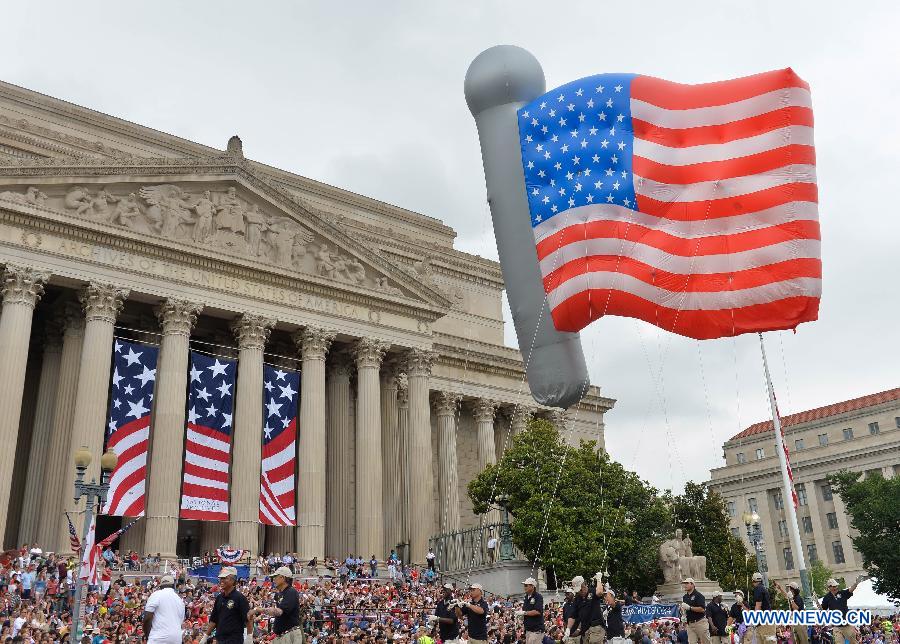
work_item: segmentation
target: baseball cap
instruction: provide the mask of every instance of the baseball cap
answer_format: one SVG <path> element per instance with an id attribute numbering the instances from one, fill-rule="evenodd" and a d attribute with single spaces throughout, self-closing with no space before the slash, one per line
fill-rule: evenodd
<path id="1" fill-rule="evenodd" d="M 469 585 L 470 589 L 476 589 L 483 590 L 483 586 L 479 583 L 475 582 Z"/>
<path id="2" fill-rule="evenodd" d="M 528 585 L 537 586 L 537 582 L 536 581 L 533 577 L 529 577 L 522 582 L 523 585 Z"/>
<path id="3" fill-rule="evenodd" d="M 688 577 L 684 579 L 683 579 L 681 583 L 683 584 L 686 583 L 695 584 L 694 578 Z"/>
<path id="4" fill-rule="evenodd" d="M 218 575 L 219 579 L 229 576 L 233 576 L 237 577 L 237 572 L 236 568 L 232 567 L 222 567 Z"/>
<path id="5" fill-rule="evenodd" d="M 159 579 L 159 585 L 174 585 L 175 581 L 174 576 L 170 574 L 163 574 Z"/>
<path id="6" fill-rule="evenodd" d="M 442 589 L 452 590 L 450 591 L 454 590 L 454 589 L 453 585 L 449 583 L 445 583 L 442 587 L 444 588 Z"/>
<path id="7" fill-rule="evenodd" d="M 792 581 L 787 583 L 787 586 L 794 589 L 799 591 L 800 589 L 800 585 L 797 581 Z"/>
<path id="8" fill-rule="evenodd" d="M 287 578 L 293 578 L 293 571 L 286 566 L 281 566 L 275 570 L 272 576 L 283 576 Z"/>
<path id="9" fill-rule="evenodd" d="M 743 599 L 744 595 L 743 591 L 739 590 L 736 590 L 734 593 L 735 596 L 739 596 Z"/>
<path id="10" fill-rule="evenodd" d="M 757 572 L 753 574 L 752 579 L 754 581 L 763 581 L 763 577 L 761 573 Z"/>
<path id="11" fill-rule="evenodd" d="M 831 587 L 836 587 L 839 585 L 837 581 L 834 578 L 830 579 L 826 582 L 826 586 L 830 588 Z"/>

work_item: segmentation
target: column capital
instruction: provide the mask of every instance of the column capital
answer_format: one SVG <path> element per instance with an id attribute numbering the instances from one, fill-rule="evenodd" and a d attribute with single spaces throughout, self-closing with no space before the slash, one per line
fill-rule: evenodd
<path id="1" fill-rule="evenodd" d="M 268 317 L 250 313 L 245 313 L 240 317 L 232 322 L 231 328 L 237 340 L 240 349 L 255 349 L 262 350 L 276 321 Z"/>
<path id="2" fill-rule="evenodd" d="M 435 351 L 420 349 L 410 349 L 406 355 L 406 371 L 409 376 L 430 376 L 433 364 L 438 355 Z"/>
<path id="3" fill-rule="evenodd" d="M 30 267 L 14 264 L 6 264 L 2 277 L 0 288 L 4 305 L 11 304 L 19 304 L 34 308 L 44 291 L 44 285 L 49 279 L 51 273 L 37 270 Z"/>
<path id="4" fill-rule="evenodd" d="M 65 321 L 63 317 L 56 313 L 45 320 L 41 333 L 44 352 L 57 352 L 61 351 L 65 326 Z"/>
<path id="5" fill-rule="evenodd" d="M 331 359 L 327 361 L 326 367 L 329 377 L 348 377 L 352 375 L 353 370 L 353 366 L 349 356 L 344 350 L 332 352 Z"/>
<path id="6" fill-rule="evenodd" d="M 64 326 L 64 333 L 74 333 L 79 334 L 83 332 L 85 321 L 83 309 L 77 302 L 69 300 L 65 303 L 59 312 L 59 316 Z"/>
<path id="7" fill-rule="evenodd" d="M 396 380 L 398 389 L 397 390 L 397 403 L 399 408 L 408 409 L 409 405 L 409 394 L 408 381 L 405 374 L 400 374 Z"/>
<path id="8" fill-rule="evenodd" d="M 91 282 L 80 291 L 79 298 L 85 313 L 85 321 L 101 321 L 114 324 L 119 313 L 122 309 L 130 291 L 110 284 L 95 282 Z"/>
<path id="9" fill-rule="evenodd" d="M 438 416 L 455 416 L 458 404 L 461 398 L 458 394 L 444 391 L 437 391 L 433 404 L 435 411 Z"/>
<path id="10" fill-rule="evenodd" d="M 359 338 L 353 348 L 353 354 L 358 368 L 379 368 L 384 357 L 385 353 L 390 346 L 388 342 L 374 338 Z"/>
<path id="11" fill-rule="evenodd" d="M 310 359 L 324 361 L 331 345 L 336 335 L 336 332 L 319 327 L 311 326 L 307 326 L 293 335 L 294 343 L 301 352 L 301 356 L 303 360 Z"/>
<path id="12" fill-rule="evenodd" d="M 510 419 L 513 424 L 526 424 L 533 418 L 535 410 L 534 408 L 526 405 L 516 404 L 510 409 Z"/>
<path id="13" fill-rule="evenodd" d="M 498 405 L 498 402 L 493 400 L 481 398 L 476 400 L 474 404 L 474 415 L 476 422 L 493 422 Z"/>
<path id="14" fill-rule="evenodd" d="M 198 315 L 203 310 L 203 305 L 191 301 L 172 298 L 168 298 L 156 308 L 156 314 L 162 326 L 163 335 L 181 335 L 189 337 Z"/>

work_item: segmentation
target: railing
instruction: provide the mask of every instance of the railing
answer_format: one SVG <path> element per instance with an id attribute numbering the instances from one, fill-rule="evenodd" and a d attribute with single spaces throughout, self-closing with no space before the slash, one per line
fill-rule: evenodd
<path id="1" fill-rule="evenodd" d="M 447 572 L 458 571 L 487 566 L 499 562 L 525 559 L 523 553 L 513 544 L 509 523 L 498 523 L 456 532 L 438 535 L 429 540 L 429 544 L 435 555 L 435 564 L 438 571 Z M 492 550 L 487 546 L 492 535 L 496 540 L 496 547 Z"/>

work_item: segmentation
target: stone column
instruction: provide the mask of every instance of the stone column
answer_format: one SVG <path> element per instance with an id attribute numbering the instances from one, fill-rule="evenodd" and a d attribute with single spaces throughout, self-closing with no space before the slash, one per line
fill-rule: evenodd
<path id="1" fill-rule="evenodd" d="M 248 549 L 254 558 L 259 552 L 259 498 L 260 492 L 262 425 L 263 348 L 276 321 L 254 314 L 246 313 L 232 324 L 232 328 L 238 341 L 239 351 L 234 420 L 233 455 L 231 473 L 231 494 L 229 540 L 234 547 Z"/>
<path id="2" fill-rule="evenodd" d="M 45 282 L 49 279 L 49 274 L 27 267 L 7 264 L 0 283 L 3 301 L 2 315 L 0 319 L 0 411 L 0 443 L 3 447 L 0 451 L 0 536 L 5 535 L 13 474 L 13 470 L 24 389 L 26 367 L 34 308 L 43 292 Z"/>
<path id="3" fill-rule="evenodd" d="M 18 438 L 15 452 L 13 474 L 11 482 L 6 531 L 3 541 L 11 546 L 17 546 L 22 543 L 18 540 L 23 510 L 24 495 L 28 472 L 28 464 L 32 446 L 33 429 L 39 384 L 41 356 L 34 350 L 29 352 L 26 366 L 26 376 L 23 389 L 22 409 L 19 422 Z M 36 348 L 40 341 L 36 337 L 32 345 Z"/>
<path id="4" fill-rule="evenodd" d="M 63 514 L 65 499 L 71 496 L 75 473 L 74 465 L 70 459 L 73 416 L 84 334 L 84 317 L 80 306 L 71 300 L 64 305 L 61 315 L 64 327 L 59 379 L 53 413 L 45 470 L 46 476 L 42 490 L 41 510 L 43 519 L 39 524 L 37 539 L 43 549 L 56 552 L 69 552 L 67 523 Z"/>
<path id="5" fill-rule="evenodd" d="M 513 437 L 526 429 L 528 423 L 533 418 L 534 412 L 533 408 L 523 405 L 515 405 L 511 413 L 511 430 Z"/>
<path id="6" fill-rule="evenodd" d="M 307 327 L 293 337 L 300 351 L 302 360 L 300 392 L 299 431 L 296 487 L 299 491 L 297 502 L 297 520 L 296 539 L 298 556 L 305 562 L 315 557 L 321 562 L 325 557 L 326 493 L 326 469 L 327 455 L 325 418 L 326 398 L 325 359 L 335 335 L 333 331 L 315 327 Z"/>
<path id="7" fill-rule="evenodd" d="M 144 552 L 161 553 L 164 558 L 175 557 L 180 507 L 182 466 L 184 461 L 184 442 L 187 377 L 190 333 L 203 306 L 193 302 L 169 298 L 156 311 L 162 327 L 154 401 L 146 505 Z"/>
<path id="8" fill-rule="evenodd" d="M 386 554 L 400 542 L 400 513 L 402 486 L 401 476 L 402 468 L 399 440 L 398 411 L 397 401 L 398 393 L 397 374 L 393 364 L 382 368 L 380 388 L 381 427 L 382 431 L 381 445 L 383 468 L 382 493 L 384 509 L 384 546 Z"/>
<path id="9" fill-rule="evenodd" d="M 458 531 L 460 526 L 459 501 L 459 486 L 456 442 L 457 422 L 456 416 L 460 399 L 458 395 L 447 392 L 438 392 L 435 402 L 435 410 L 437 418 L 439 449 L 439 473 L 438 480 L 439 486 L 438 495 L 440 512 L 439 519 L 440 533 L 449 533 Z"/>
<path id="10" fill-rule="evenodd" d="M 327 457 L 326 484 L 326 555 L 344 560 L 352 548 L 349 537 L 353 522 L 350 512 L 353 490 L 350 484 L 350 475 L 352 467 L 351 451 L 353 432 L 350 422 L 350 376 L 352 368 L 346 354 L 338 354 L 327 365 L 328 376 L 326 381 L 327 425 L 326 447 Z"/>
<path id="11" fill-rule="evenodd" d="M 356 549 L 363 558 L 373 555 L 384 558 L 384 548 L 382 480 L 383 472 L 381 434 L 381 417 L 379 387 L 379 371 L 382 360 L 389 344 L 380 340 L 371 338 L 361 338 L 355 344 L 354 353 L 357 369 L 356 452 Z"/>
<path id="12" fill-rule="evenodd" d="M 409 352 L 407 366 L 409 406 L 409 443 L 407 468 L 409 473 L 409 526 L 410 558 L 412 562 L 424 565 L 429 539 L 432 535 L 434 523 L 432 453 L 429 393 L 429 381 L 432 365 L 436 356 L 434 352 L 416 349 Z"/>
<path id="13" fill-rule="evenodd" d="M 399 543 L 409 543 L 409 491 L 410 487 L 409 468 L 409 400 L 408 380 L 405 374 L 401 374 L 397 380 L 398 438 L 398 445 L 397 450 L 399 458 L 400 478 L 400 486 L 398 512 L 398 525 L 397 530 Z"/>
<path id="14" fill-rule="evenodd" d="M 201 544 L 201 552 L 212 551 L 221 546 L 229 542 L 229 523 L 222 521 L 202 521 L 200 542 Z M 254 552 L 254 562 L 256 554 Z"/>
<path id="15" fill-rule="evenodd" d="M 61 319 L 54 317 L 46 323 L 43 336 L 43 353 L 32 434 L 32 445 L 37 447 L 30 450 L 18 539 L 18 544 L 38 542 L 38 527 L 43 519 L 42 508 L 43 492 L 49 448 L 51 444 L 52 426 L 60 373 L 63 324 Z"/>
<path id="16" fill-rule="evenodd" d="M 117 316 L 123 307 L 129 291 L 112 285 L 92 282 L 80 292 L 79 297 L 85 312 L 85 328 L 73 417 L 72 439 L 67 470 L 73 473 L 72 456 L 80 446 L 86 446 L 92 456 L 91 464 L 85 474 L 85 480 L 99 479 L 100 469 L 99 464 L 103 448 L 110 374 L 109 369 L 112 358 L 114 327 Z M 74 510 L 74 505 L 71 500 L 66 503 Z"/>
<path id="17" fill-rule="evenodd" d="M 496 464 L 495 438 L 494 421 L 498 405 L 496 401 L 485 399 L 477 399 L 474 406 L 474 417 L 476 424 L 478 470 L 480 474 L 488 465 Z M 496 510 L 489 510 L 484 517 L 484 524 L 494 524 L 500 522 L 500 513 Z"/>

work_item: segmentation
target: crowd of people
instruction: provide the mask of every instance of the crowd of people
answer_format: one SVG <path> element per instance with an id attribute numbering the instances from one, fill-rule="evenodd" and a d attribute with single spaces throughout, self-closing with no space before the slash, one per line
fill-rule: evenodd
<path id="1" fill-rule="evenodd" d="M 452 641 L 542 644 L 631 640 L 635 644 L 687 644 L 696 640 L 691 634 L 693 621 L 661 620 L 632 626 L 615 620 L 616 610 L 639 599 L 607 592 L 602 586 L 589 588 L 587 606 L 573 622 L 572 607 L 583 588 L 542 598 L 533 579 L 526 580 L 523 597 L 498 596 L 462 579 L 439 578 L 432 564 L 421 568 L 402 565 L 395 555 L 382 562 L 349 555 L 344 561 L 298 562 L 295 555 L 268 555 L 251 562 L 249 579 L 238 579 L 236 569 L 224 567 L 222 576 L 200 580 L 184 568 L 171 570 L 167 561 L 113 552 L 104 555 L 98 583 L 89 587 L 84 597 L 83 643 L 145 642 L 147 633 L 159 633 L 152 617 L 165 615 L 180 641 L 200 644 L 216 628 L 217 641 L 228 641 L 224 630 L 237 624 L 239 641 L 268 641 L 291 630 L 302 633 L 305 643 L 332 644 L 342 642 L 431 644 Z M 0 642 L 35 643 L 73 641 L 72 614 L 78 563 L 74 557 L 42 553 L 38 548 L 23 548 L 0 559 Z M 859 629 L 857 640 L 866 644 L 895 644 L 900 641 L 900 614 Z M 695 613 L 710 622 L 712 636 L 730 644 L 743 636 L 745 644 L 754 644 L 735 619 L 732 607 L 724 607 L 726 623 L 723 627 L 706 606 Z M 808 635 L 812 644 L 835 644 L 830 629 L 811 629 Z M 775 635 L 781 643 L 802 644 L 794 629 L 779 629 Z M 237 618 L 228 621 L 229 612 L 237 610 Z M 171 625 L 173 611 L 180 623 Z M 162 566 L 163 573 L 146 571 Z M 391 567 L 394 573 L 380 574 Z M 240 595 L 246 602 L 232 600 Z"/>

